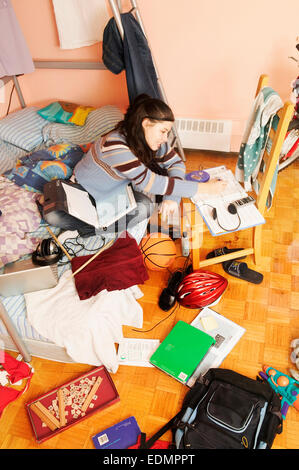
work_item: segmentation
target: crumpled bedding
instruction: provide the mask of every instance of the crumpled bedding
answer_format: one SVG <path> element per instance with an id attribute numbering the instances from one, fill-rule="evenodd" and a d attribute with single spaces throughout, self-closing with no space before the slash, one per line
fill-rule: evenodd
<path id="1" fill-rule="evenodd" d="M 29 192 L 3 177 L 0 175 L 0 209 L 3 215 L 0 215 L 0 268 L 7 263 L 15 261 L 26 254 L 30 253 L 34 251 L 39 240 L 38 238 L 32 237 L 28 234 L 38 229 L 41 219 L 36 203 L 37 194 Z"/>
<path id="2" fill-rule="evenodd" d="M 144 295 L 137 285 L 126 289 L 109 292 L 105 290 L 85 300 L 79 300 L 71 270 L 67 270 L 61 277 L 56 287 L 35 292 L 25 294 L 28 321 L 42 335 L 60 346 L 65 348 L 69 356 L 76 362 L 97 366 L 103 364 L 111 372 L 115 373 L 118 368 L 118 363 L 115 343 L 119 343 L 123 338 L 122 326 L 126 325 L 141 328 L 143 321 L 143 309 L 136 300 Z"/>

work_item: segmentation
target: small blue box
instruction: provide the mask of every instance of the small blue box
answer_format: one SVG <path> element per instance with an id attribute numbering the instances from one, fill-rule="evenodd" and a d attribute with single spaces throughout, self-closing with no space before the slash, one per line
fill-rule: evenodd
<path id="1" fill-rule="evenodd" d="M 95 448 L 100 449 L 125 449 L 137 443 L 138 436 L 141 432 L 136 420 L 133 416 L 128 418 L 98 433 L 94 436 L 92 438 Z"/>

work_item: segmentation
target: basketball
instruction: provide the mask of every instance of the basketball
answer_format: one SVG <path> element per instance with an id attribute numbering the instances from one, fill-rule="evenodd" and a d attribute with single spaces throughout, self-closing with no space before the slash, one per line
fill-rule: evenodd
<path id="1" fill-rule="evenodd" d="M 145 267 L 151 270 L 157 271 L 165 269 L 171 266 L 174 261 L 176 257 L 176 247 L 174 241 L 167 235 L 163 233 L 151 233 L 144 237 L 141 242 L 140 247 L 144 260 Z"/>

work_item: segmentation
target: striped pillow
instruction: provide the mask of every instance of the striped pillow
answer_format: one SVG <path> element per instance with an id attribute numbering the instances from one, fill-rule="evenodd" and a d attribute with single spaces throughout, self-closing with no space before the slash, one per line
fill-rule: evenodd
<path id="1" fill-rule="evenodd" d="M 15 146 L 1 140 L 0 141 L 0 175 L 4 173 L 6 171 L 10 170 L 15 167 L 18 158 L 20 158 L 26 154 L 27 154 L 27 151 L 25 151 Z"/>
<path id="2" fill-rule="evenodd" d="M 114 106 L 108 105 L 100 108 L 96 109 L 88 114 L 85 124 L 82 126 L 70 126 L 69 124 L 53 123 L 48 123 L 43 129 L 43 139 L 47 147 L 48 146 L 61 143 L 70 143 L 76 145 L 80 145 L 92 142 L 104 134 L 112 130 L 121 119 L 123 119 L 123 115 L 119 109 Z"/>
<path id="3" fill-rule="evenodd" d="M 42 129 L 48 122 L 36 113 L 38 108 L 34 107 L 28 107 L 11 113 L 0 121 L 0 138 L 4 141 L 14 145 L 29 152 L 42 143 Z"/>

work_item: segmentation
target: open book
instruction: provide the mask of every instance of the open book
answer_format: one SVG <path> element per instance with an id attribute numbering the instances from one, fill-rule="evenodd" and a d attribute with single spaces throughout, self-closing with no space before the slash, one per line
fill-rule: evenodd
<path id="1" fill-rule="evenodd" d="M 68 209 L 68 213 L 81 220 L 97 228 L 101 228 L 109 226 L 133 210 L 137 206 L 132 188 L 130 184 L 121 186 L 117 189 L 107 194 L 104 199 L 96 201 L 96 207 L 92 204 L 87 191 L 75 187 L 71 185 L 68 185 L 61 182 L 66 195 Z"/>
<path id="2" fill-rule="evenodd" d="M 242 198 L 246 197 L 247 193 L 236 179 L 231 171 L 224 166 L 220 166 L 204 170 L 209 173 L 211 178 L 220 178 L 225 181 L 227 181 L 227 185 L 224 190 L 220 195 L 195 198 L 193 196 L 192 200 L 195 204 L 206 224 L 210 232 L 214 236 L 221 235 L 226 233 L 220 225 L 229 231 L 236 231 L 266 223 L 265 220 L 254 204 L 247 205 L 238 209 L 238 213 L 240 218 L 240 222 L 237 214 L 230 214 L 227 209 L 228 204 Z M 214 207 L 217 211 L 217 219 L 213 220 L 212 213 Z"/>
<path id="3" fill-rule="evenodd" d="M 205 307 L 190 324 L 213 337 L 215 339 L 215 343 L 209 350 L 192 375 L 187 382 L 187 386 L 192 387 L 199 375 L 204 375 L 209 369 L 218 367 L 240 339 L 246 330 L 232 321 L 221 315 L 209 307 Z"/>

